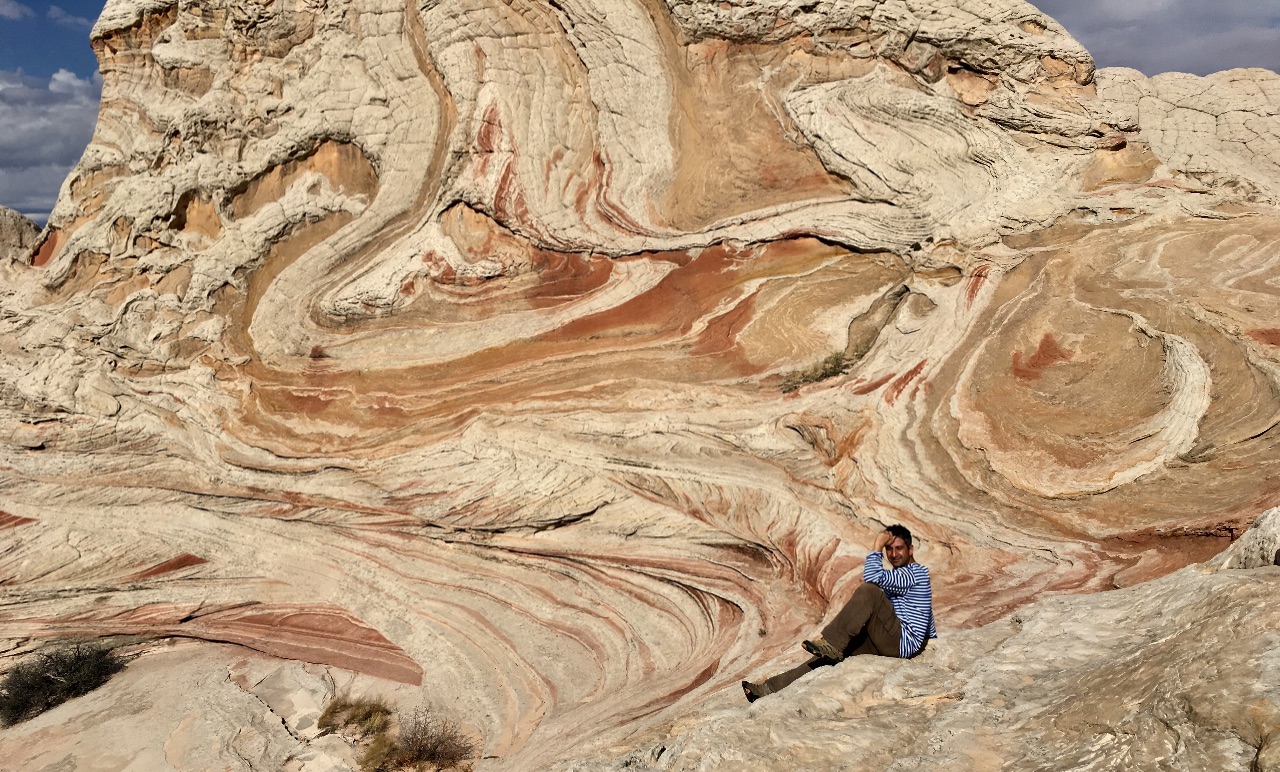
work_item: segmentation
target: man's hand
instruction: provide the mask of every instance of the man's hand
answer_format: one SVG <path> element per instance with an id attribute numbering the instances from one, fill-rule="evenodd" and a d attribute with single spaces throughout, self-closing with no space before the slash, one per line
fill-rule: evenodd
<path id="1" fill-rule="evenodd" d="M 893 536 L 886 530 L 878 533 L 873 551 L 878 552 L 883 551 L 886 545 L 892 540 Z"/>

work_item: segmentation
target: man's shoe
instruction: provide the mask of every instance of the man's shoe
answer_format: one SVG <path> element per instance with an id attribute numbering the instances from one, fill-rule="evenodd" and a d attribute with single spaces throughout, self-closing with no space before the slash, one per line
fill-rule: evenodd
<path id="1" fill-rule="evenodd" d="M 750 704 L 762 697 L 773 693 L 766 683 L 755 684 L 744 680 L 741 684 L 747 700 Z"/>
<path id="2" fill-rule="evenodd" d="M 802 646 L 806 651 L 815 656 L 836 662 L 843 660 L 843 652 L 838 650 L 821 636 L 817 636 L 815 639 L 803 641 Z"/>

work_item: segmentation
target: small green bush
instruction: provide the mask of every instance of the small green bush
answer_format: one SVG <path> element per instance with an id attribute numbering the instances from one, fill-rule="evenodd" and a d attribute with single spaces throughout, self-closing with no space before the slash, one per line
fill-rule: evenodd
<path id="1" fill-rule="evenodd" d="M 87 694 L 105 683 L 125 666 L 125 661 L 109 647 L 96 644 L 77 643 L 51 652 L 40 652 L 9 670 L 0 682 L 0 723 L 7 727 L 30 719 L 70 699 Z"/>
<path id="2" fill-rule="evenodd" d="M 840 375 L 846 372 L 848 366 L 843 352 L 835 352 L 814 365 L 803 370 L 793 371 L 784 375 L 780 387 L 782 393 L 790 393 L 807 384 L 816 382 Z"/>

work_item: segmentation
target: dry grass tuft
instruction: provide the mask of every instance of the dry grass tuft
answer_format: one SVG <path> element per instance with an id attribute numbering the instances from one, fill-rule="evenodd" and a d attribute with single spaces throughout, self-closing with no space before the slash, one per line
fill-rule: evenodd
<path id="1" fill-rule="evenodd" d="M 323 731 L 351 733 L 364 748 L 360 761 L 361 772 L 402 772 L 406 770 L 470 770 L 468 762 L 477 756 L 480 746 L 456 724 L 431 708 L 421 707 L 398 718 L 383 700 L 369 697 L 355 699 L 345 696 L 337 696 L 327 705 L 318 722 Z"/>
<path id="2" fill-rule="evenodd" d="M 318 722 L 319 728 L 329 732 L 350 729 L 356 730 L 365 738 L 384 732 L 387 728 L 393 713 L 390 707 L 381 699 L 367 698 L 351 699 L 345 696 L 338 696 L 327 705 Z"/>
<path id="3" fill-rule="evenodd" d="M 360 759 L 360 766 L 361 772 L 386 772 L 401 768 L 396 762 L 397 747 L 395 739 L 386 733 L 381 733 L 371 739 Z"/>

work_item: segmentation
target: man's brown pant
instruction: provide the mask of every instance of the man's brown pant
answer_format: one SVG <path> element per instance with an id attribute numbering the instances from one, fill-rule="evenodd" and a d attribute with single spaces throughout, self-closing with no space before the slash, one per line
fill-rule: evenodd
<path id="1" fill-rule="evenodd" d="M 822 637 L 843 653 L 845 657 L 865 654 L 898 657 L 901 638 L 901 625 L 892 605 L 881 589 L 874 584 L 862 583 L 848 603 L 822 631 Z M 764 684 L 773 692 L 779 691 L 818 667 L 834 664 L 831 660 L 815 656 L 807 662 L 766 680 Z"/>

